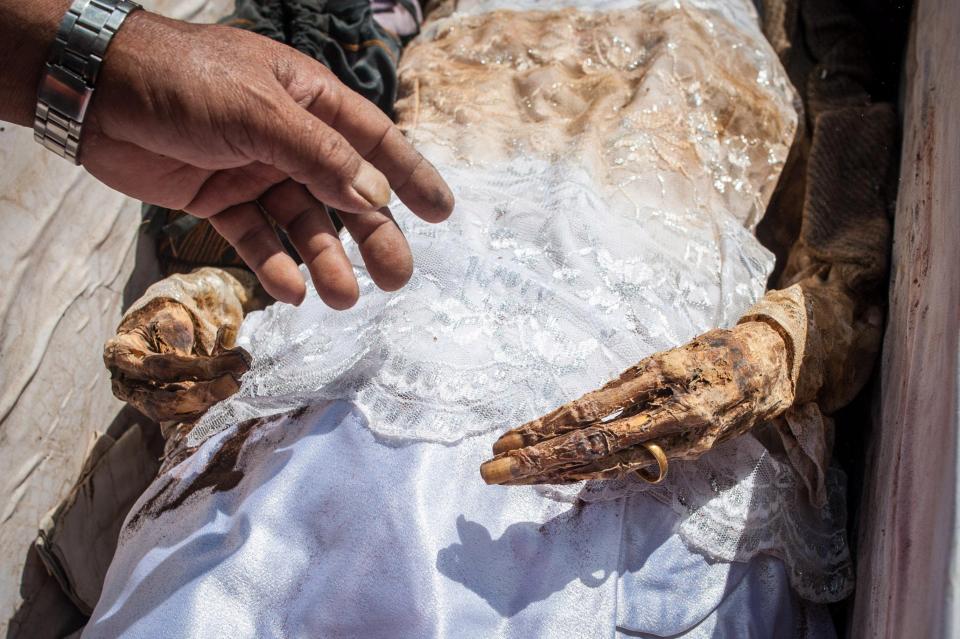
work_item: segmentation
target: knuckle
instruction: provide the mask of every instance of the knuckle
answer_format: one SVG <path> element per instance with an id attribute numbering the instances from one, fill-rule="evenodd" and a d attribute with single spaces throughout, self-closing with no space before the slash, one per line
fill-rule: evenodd
<path id="1" fill-rule="evenodd" d="M 406 144 L 405 138 L 403 140 L 403 135 L 393 123 L 390 123 L 379 138 L 365 155 L 369 162 L 375 163 L 383 157 L 392 138 L 397 136 L 401 137 L 400 144 Z M 401 178 L 399 182 L 404 182 L 409 180 L 409 176 L 411 176 L 415 167 L 406 174 L 405 178 Z M 398 182 L 398 188 L 403 186 Z M 420 154 L 414 150 L 415 153 Z"/>
<path id="2" fill-rule="evenodd" d="M 313 101 L 313 110 L 321 119 L 335 126 L 340 115 L 344 99 L 343 87 L 337 78 L 324 67 L 326 73 L 318 78 Z"/>
<path id="3" fill-rule="evenodd" d="M 312 205 L 308 205 L 295 212 L 278 224 L 290 237 L 295 237 L 305 232 L 311 220 L 310 218 L 315 214 L 316 208 Z"/>
<path id="4" fill-rule="evenodd" d="M 332 131 L 325 131 L 319 137 L 317 147 L 317 151 L 322 158 L 336 158 L 344 155 L 347 151 L 347 145 L 345 139 L 341 136 Z"/>
<path id="5" fill-rule="evenodd" d="M 397 188 L 398 191 L 406 189 L 411 183 L 418 170 L 422 167 L 427 160 L 417 151 L 417 156 L 412 165 L 398 183 Z"/>
<path id="6" fill-rule="evenodd" d="M 339 83 L 335 76 L 328 68 L 302 53 L 289 47 L 282 47 L 282 55 L 277 55 L 274 64 L 274 72 L 278 80 L 297 105 L 304 109 L 308 109 L 323 119 L 330 115 L 332 106 L 336 105 L 340 99 L 338 95 Z"/>

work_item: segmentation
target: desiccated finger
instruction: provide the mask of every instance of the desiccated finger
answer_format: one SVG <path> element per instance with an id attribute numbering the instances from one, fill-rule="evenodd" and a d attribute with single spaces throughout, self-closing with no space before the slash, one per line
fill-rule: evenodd
<path id="1" fill-rule="evenodd" d="M 537 483 L 547 483 L 540 478 L 562 474 L 575 468 L 604 460 L 621 451 L 632 447 L 642 442 L 698 427 L 700 423 L 699 416 L 685 409 L 679 402 L 675 402 L 607 423 L 579 429 L 523 448 L 511 450 L 483 463 L 481 467 L 481 475 L 488 484 L 500 484 L 528 477 L 538 478 Z"/>
<path id="2" fill-rule="evenodd" d="M 239 378 L 250 368 L 250 355 L 240 347 L 224 350 L 213 356 L 193 355 L 183 355 L 175 352 L 165 353 L 144 352 L 134 348 L 122 339 L 112 339 L 106 345 L 104 351 L 104 362 L 111 372 L 131 379 L 161 383 L 214 379 L 226 374 Z"/>
<path id="3" fill-rule="evenodd" d="M 617 478 L 627 473 L 648 470 L 656 470 L 661 463 L 654 451 L 643 443 L 618 452 L 596 462 L 575 468 L 563 473 L 562 479 L 566 482 L 601 479 L 612 479 Z M 665 439 L 656 442 L 663 454 L 667 460 L 676 452 L 676 442 Z"/>
<path id="4" fill-rule="evenodd" d="M 236 393 L 240 385 L 238 379 L 228 373 L 217 378 L 209 380 L 157 386 L 143 385 L 120 379 L 113 379 L 113 392 L 119 398 L 131 404 L 150 418 L 159 422 L 192 420 L 203 414 L 210 406 Z"/>
<path id="5" fill-rule="evenodd" d="M 492 452 L 496 455 L 535 444 L 569 432 L 613 418 L 657 393 L 665 384 L 655 355 L 632 367 L 600 389 L 592 391 L 573 401 L 567 403 L 541 417 L 506 432 L 494 444 Z"/>
<path id="6" fill-rule="evenodd" d="M 519 479 L 503 482 L 503 485 L 562 484 L 568 484 L 588 480 L 616 479 L 628 473 L 645 470 L 656 471 L 659 463 L 656 457 L 647 445 L 656 443 L 667 460 L 687 458 L 690 447 L 689 438 L 679 433 L 659 438 L 655 442 L 649 441 L 620 451 L 592 463 L 567 467 L 540 475 L 524 477 Z"/>

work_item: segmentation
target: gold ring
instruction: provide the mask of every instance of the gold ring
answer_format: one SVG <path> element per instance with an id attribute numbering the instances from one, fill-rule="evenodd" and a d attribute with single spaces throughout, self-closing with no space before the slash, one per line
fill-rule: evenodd
<path id="1" fill-rule="evenodd" d="M 657 484 L 663 481 L 667 475 L 668 467 L 668 460 L 666 455 L 660 446 L 650 443 L 641 444 L 649 451 L 656 461 L 658 465 L 658 475 L 654 477 L 649 474 L 644 468 L 635 469 L 635 473 L 644 481 L 651 484 Z"/>

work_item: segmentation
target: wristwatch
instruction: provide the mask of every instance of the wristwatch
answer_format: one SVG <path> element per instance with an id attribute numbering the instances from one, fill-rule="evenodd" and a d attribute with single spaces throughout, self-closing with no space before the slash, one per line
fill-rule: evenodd
<path id="1" fill-rule="evenodd" d="M 83 122 L 96 82 L 106 49 L 123 22 L 130 13 L 143 7 L 128 0 L 75 0 L 60 24 L 39 89 L 34 125 L 34 139 L 53 152 L 78 164 L 80 136 Z"/>

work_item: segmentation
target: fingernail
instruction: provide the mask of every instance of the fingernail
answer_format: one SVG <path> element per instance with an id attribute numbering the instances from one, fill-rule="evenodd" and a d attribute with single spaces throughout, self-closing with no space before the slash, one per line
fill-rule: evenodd
<path id="1" fill-rule="evenodd" d="M 480 470 L 483 480 L 488 484 L 500 484 L 515 478 L 515 472 L 519 466 L 519 464 L 514 457 L 504 457 L 487 461 L 482 464 Z"/>
<path id="2" fill-rule="evenodd" d="M 389 203 L 391 190 L 389 183 L 384 175 L 369 163 L 362 163 L 352 184 L 357 193 L 367 201 L 374 210 L 385 206 Z"/>
<path id="3" fill-rule="evenodd" d="M 494 443 L 493 450 L 494 456 L 514 449 L 516 449 L 524 446 L 524 440 L 521 434 L 515 433 L 507 433 L 502 436 Z"/>

